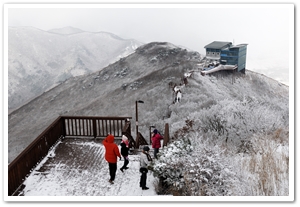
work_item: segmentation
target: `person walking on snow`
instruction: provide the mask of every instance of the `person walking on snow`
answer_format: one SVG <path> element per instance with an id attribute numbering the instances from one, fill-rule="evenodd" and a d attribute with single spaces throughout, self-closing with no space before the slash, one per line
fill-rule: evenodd
<path id="1" fill-rule="evenodd" d="M 161 146 L 161 141 L 163 138 L 160 134 L 157 129 L 154 129 L 152 135 L 151 142 L 152 140 L 152 147 L 154 150 L 154 158 L 157 159 L 157 153 L 159 153 L 159 149 Z"/>
<path id="2" fill-rule="evenodd" d="M 145 146 L 143 149 L 143 150 L 140 157 L 140 171 L 141 175 L 140 180 L 140 186 L 142 189 L 143 190 L 147 190 L 149 189 L 146 185 L 148 169 L 148 166 L 152 160 L 152 159 L 148 152 L 150 150 L 148 146 Z"/>
<path id="3" fill-rule="evenodd" d="M 127 165 L 129 164 L 129 159 L 128 155 L 129 153 L 129 146 L 128 139 L 124 134 L 122 137 L 122 141 L 120 145 L 121 145 L 121 154 L 124 159 L 124 163 L 122 167 L 120 169 L 123 173 L 124 171 L 123 172 L 124 168 L 126 170 L 128 169 Z"/>
<path id="4" fill-rule="evenodd" d="M 105 146 L 105 158 L 109 165 L 110 180 L 108 181 L 112 184 L 114 184 L 113 180 L 114 181 L 117 168 L 117 158 L 118 156 L 121 160 L 121 157 L 118 146 L 114 142 L 114 136 L 110 134 L 104 139 L 105 140 L 101 143 Z"/>

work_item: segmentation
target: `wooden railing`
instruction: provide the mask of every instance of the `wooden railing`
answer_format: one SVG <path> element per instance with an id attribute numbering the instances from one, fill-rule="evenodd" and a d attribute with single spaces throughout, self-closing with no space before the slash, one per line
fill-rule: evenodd
<path id="1" fill-rule="evenodd" d="M 91 137 L 95 138 L 100 137 L 106 137 L 108 133 L 120 138 L 123 134 L 127 136 L 130 141 L 135 145 L 134 139 L 132 138 L 131 133 L 130 121 L 131 117 L 81 117 L 63 116 L 58 118 L 45 130 L 22 152 L 8 165 L 8 194 L 13 195 L 22 184 L 31 171 L 48 153 L 51 148 L 63 137 Z"/>
<path id="2" fill-rule="evenodd" d="M 21 153 L 9 164 L 8 169 L 8 195 L 12 195 L 23 182 L 28 174 L 30 173 L 31 169 L 35 167 L 48 153 L 50 148 L 64 135 L 63 130 L 64 132 L 63 125 L 63 118 L 59 117 L 41 134 Z"/>
<path id="3" fill-rule="evenodd" d="M 65 119 L 64 120 L 65 137 L 93 137 L 95 138 L 100 137 L 105 137 L 109 134 L 111 134 L 115 136 L 116 137 L 122 137 L 123 133 L 123 130 L 125 126 L 126 122 L 128 122 L 131 117 L 91 117 L 69 116 L 65 116 L 61 118 Z M 130 130 L 130 128 L 126 130 Z M 130 135 L 131 137 L 131 133 L 130 131 Z"/>

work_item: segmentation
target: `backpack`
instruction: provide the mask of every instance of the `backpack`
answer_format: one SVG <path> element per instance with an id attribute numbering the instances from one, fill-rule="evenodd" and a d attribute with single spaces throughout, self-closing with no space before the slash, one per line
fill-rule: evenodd
<path id="1" fill-rule="evenodd" d="M 152 160 L 151 156 L 147 153 L 146 154 L 148 161 L 152 161 Z"/>

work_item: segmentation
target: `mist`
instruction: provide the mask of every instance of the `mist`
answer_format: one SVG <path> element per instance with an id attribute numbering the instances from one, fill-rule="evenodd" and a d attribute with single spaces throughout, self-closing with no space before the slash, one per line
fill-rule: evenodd
<path id="1" fill-rule="evenodd" d="M 60 5 L 51 6 L 42 4 L 38 5 L 33 4 L 14 8 L 11 4 L 8 10 L 8 26 L 18 27 L 23 26 L 30 26 L 46 31 L 70 26 L 89 32 L 98 32 L 103 31 L 113 33 L 124 39 L 134 39 L 146 43 L 159 41 L 162 42 L 168 42 L 205 54 L 205 46 L 213 41 L 229 41 L 235 44 L 248 44 L 246 68 L 266 75 L 288 85 L 289 85 L 289 76 L 293 61 L 293 47 L 292 40 L 293 32 L 294 4 L 218 4 L 178 4 L 158 5 L 154 4 L 108 5 L 93 5 L 85 4 L 81 5 L 71 4 L 67 8 Z"/>

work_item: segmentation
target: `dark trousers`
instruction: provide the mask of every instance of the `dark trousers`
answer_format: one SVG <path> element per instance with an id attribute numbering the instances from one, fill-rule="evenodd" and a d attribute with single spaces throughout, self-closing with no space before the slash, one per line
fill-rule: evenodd
<path id="1" fill-rule="evenodd" d="M 145 188 L 146 187 L 147 173 L 149 171 L 144 168 L 141 168 L 140 170 L 141 174 L 140 183 L 140 187 Z"/>
<path id="2" fill-rule="evenodd" d="M 140 181 L 140 187 L 145 188 L 146 187 L 147 173 L 142 173 Z"/>
<path id="3" fill-rule="evenodd" d="M 123 156 L 124 160 L 124 163 L 121 169 L 125 169 L 129 163 L 128 156 L 127 159 Z"/>
<path id="4" fill-rule="evenodd" d="M 154 148 L 154 158 L 157 159 L 157 153 L 159 153 L 159 148 Z"/>
<path id="5" fill-rule="evenodd" d="M 113 181 L 114 181 L 117 168 L 117 163 L 109 163 L 110 180 Z"/>

